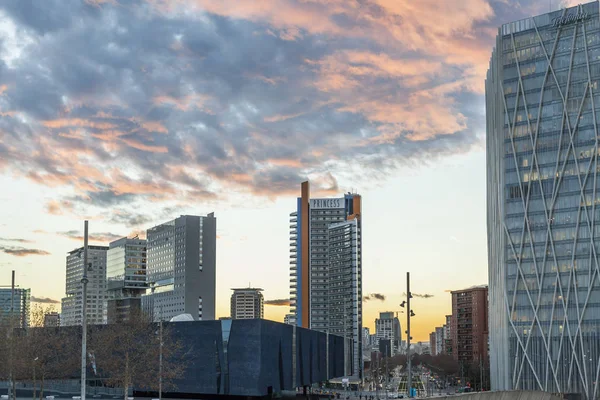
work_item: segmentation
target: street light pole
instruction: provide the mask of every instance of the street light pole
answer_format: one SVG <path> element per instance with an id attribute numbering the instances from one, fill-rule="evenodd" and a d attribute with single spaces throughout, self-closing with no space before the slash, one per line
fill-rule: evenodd
<path id="1" fill-rule="evenodd" d="M 86 400 L 86 383 L 87 351 L 87 289 L 88 279 L 87 275 L 88 263 L 88 223 L 87 219 L 84 223 L 84 250 L 83 275 L 81 282 L 83 287 L 82 300 L 82 339 L 81 362 L 81 400 Z"/>
<path id="2" fill-rule="evenodd" d="M 14 387 L 13 376 L 13 345 L 12 341 L 14 325 L 13 326 L 14 314 L 14 307 L 15 285 L 15 272 L 13 269 L 12 273 L 11 296 L 11 300 L 9 324 L 9 328 L 8 335 L 10 339 L 9 356 L 9 381 L 8 398 L 12 398 L 16 399 Z"/>
<path id="3" fill-rule="evenodd" d="M 412 377 L 411 362 L 410 347 L 411 333 L 410 322 L 412 311 L 410 305 L 411 294 L 410 289 L 410 274 L 411 273 L 407 272 L 407 372 L 408 398 L 412 397 Z"/>
<path id="4" fill-rule="evenodd" d="M 163 322 L 162 303 L 161 305 L 161 311 L 159 331 L 159 337 L 160 343 L 159 352 L 160 350 L 159 357 L 159 400 L 162 400 L 162 378 L 163 356 Z"/>

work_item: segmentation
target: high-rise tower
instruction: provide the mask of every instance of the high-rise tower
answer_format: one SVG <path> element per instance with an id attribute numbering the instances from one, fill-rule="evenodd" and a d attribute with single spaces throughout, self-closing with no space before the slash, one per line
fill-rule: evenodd
<path id="1" fill-rule="evenodd" d="M 362 236 L 361 196 L 357 194 L 347 194 L 338 198 L 310 198 L 309 181 L 301 184 L 301 197 L 297 199 L 297 210 L 290 214 L 290 260 L 291 306 L 292 313 L 296 314 L 296 322 L 299 326 L 347 337 L 351 343 L 348 354 L 352 354 L 352 375 L 362 377 Z"/>
<path id="2" fill-rule="evenodd" d="M 90 325 L 105 323 L 107 318 L 106 263 L 107 246 L 94 246 L 90 245 L 88 248 L 88 271 L 87 275 L 89 282 L 87 286 L 87 320 Z M 81 280 L 83 276 L 84 260 L 84 248 L 82 247 L 70 252 L 66 259 L 66 296 L 62 299 L 60 320 L 61 326 L 81 325 L 82 321 L 83 290 Z"/>
<path id="3" fill-rule="evenodd" d="M 600 27 L 598 1 L 505 24 L 499 30 L 486 81 L 487 147 L 487 208 L 489 275 L 489 343 L 492 390 L 520 389 L 582 394 L 585 399 L 596 399 L 600 394 L 600 267 L 598 254 L 600 250 L 599 139 L 600 75 Z"/>
<path id="4" fill-rule="evenodd" d="M 168 320 L 180 314 L 189 314 L 196 320 L 215 320 L 216 265 L 216 219 L 213 212 L 205 216 L 195 216 L 185 215 L 147 230 L 147 274 L 151 293 L 142 296 L 142 308 L 156 320 Z"/>

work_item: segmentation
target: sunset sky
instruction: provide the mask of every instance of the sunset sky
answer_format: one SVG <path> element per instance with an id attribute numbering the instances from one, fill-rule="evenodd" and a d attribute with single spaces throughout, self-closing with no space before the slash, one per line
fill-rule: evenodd
<path id="1" fill-rule="evenodd" d="M 407 271 L 411 272 L 413 293 L 433 295 L 414 299 L 413 338 L 424 341 L 435 326 L 442 324 L 451 307 L 449 291 L 487 282 L 485 195 L 485 151 L 484 80 L 497 29 L 503 23 L 559 8 L 559 1 L 506 0 L 2 0 L 0 8 L 0 285 L 10 284 L 10 270 L 16 270 L 18 285 L 32 288 L 32 296 L 50 303 L 64 297 L 66 252 L 82 244 L 83 219 L 90 218 L 91 243 L 102 244 L 185 214 L 201 215 L 214 211 L 217 218 L 217 315 L 228 316 L 230 288 L 250 285 L 264 288 L 266 300 L 289 298 L 289 218 L 303 180 L 311 180 L 313 195 L 334 196 L 352 190 L 363 195 L 363 293 L 381 293 L 387 299 L 364 302 L 364 325 L 372 328 L 378 311 L 399 311 Z M 282 320 L 289 307 L 266 306 L 266 318 Z"/>

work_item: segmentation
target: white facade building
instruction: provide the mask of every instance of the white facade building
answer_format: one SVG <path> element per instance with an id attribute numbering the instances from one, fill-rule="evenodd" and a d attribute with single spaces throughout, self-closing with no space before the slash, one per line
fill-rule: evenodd
<path id="1" fill-rule="evenodd" d="M 9 323 L 10 319 L 9 317 L 12 315 L 12 323 L 14 327 L 24 328 L 28 328 L 30 324 L 30 304 L 31 294 L 30 289 L 18 288 L 14 288 L 14 298 L 12 288 L 0 288 L 0 324 Z"/>
<path id="2" fill-rule="evenodd" d="M 87 320 L 90 325 L 106 323 L 107 317 L 107 303 L 108 297 L 107 293 L 106 272 L 106 259 L 108 247 L 104 246 L 96 246 L 88 245 L 88 268 L 87 275 L 88 279 L 87 290 Z M 84 249 L 81 247 L 70 252 L 66 259 L 66 297 L 62 298 L 60 322 L 61 326 L 68 326 L 81 325 L 82 321 L 82 307 L 83 289 L 81 281 L 83 277 L 84 259 Z"/>
<path id="3" fill-rule="evenodd" d="M 492 390 L 530 390 L 579 394 L 585 399 L 598 399 L 600 395 L 600 273 L 600 204 L 598 192 L 600 181 L 599 143 L 600 71 L 600 28 L 599 5 L 597 1 L 505 24 L 499 30 L 486 81 L 487 143 L 487 209 L 489 276 L 489 346 Z"/>
<path id="4" fill-rule="evenodd" d="M 377 344 L 378 345 L 380 339 L 386 340 L 390 340 L 391 346 L 391 356 L 399 354 L 401 342 L 401 326 L 399 320 L 395 315 L 394 312 L 381 312 L 379 316 L 375 321 Z"/>
<path id="5" fill-rule="evenodd" d="M 263 289 L 255 288 L 246 288 L 244 289 L 232 289 L 233 293 L 231 297 L 230 312 L 231 319 L 264 319 L 264 298 L 262 293 Z"/>

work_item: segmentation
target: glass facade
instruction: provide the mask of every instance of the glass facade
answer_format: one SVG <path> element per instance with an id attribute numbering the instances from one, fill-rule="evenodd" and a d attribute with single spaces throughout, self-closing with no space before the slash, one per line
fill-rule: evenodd
<path id="1" fill-rule="evenodd" d="M 600 267 L 598 259 L 600 248 L 600 218 L 598 120 L 597 110 L 600 106 L 600 37 L 599 2 L 594 2 L 503 25 L 500 30 L 486 82 L 487 136 L 488 226 L 490 332 L 490 354 L 492 390 L 539 390 L 564 393 L 579 393 L 588 399 L 598 399 L 600 379 Z"/>
<path id="2" fill-rule="evenodd" d="M 131 239 L 123 238 L 110 243 L 107 255 L 107 273 L 108 289 L 113 290 L 121 288 L 126 289 L 132 289 L 144 292 L 147 286 L 146 271 L 146 240 L 134 238 Z"/>
<path id="3" fill-rule="evenodd" d="M 11 288 L 0 288 L 0 324 L 9 324 L 11 314 L 13 318 L 13 326 L 16 327 L 25 328 L 29 327 L 30 319 L 30 300 L 31 296 L 30 289 L 14 288 L 14 296 Z"/>

